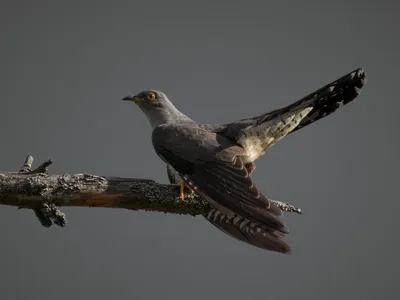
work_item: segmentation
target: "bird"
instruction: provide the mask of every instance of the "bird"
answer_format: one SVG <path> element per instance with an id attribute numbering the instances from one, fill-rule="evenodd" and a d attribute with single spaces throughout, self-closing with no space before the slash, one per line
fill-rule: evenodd
<path id="1" fill-rule="evenodd" d="M 152 143 L 157 156 L 167 165 L 167 172 L 170 183 L 180 185 L 180 198 L 185 199 L 185 190 L 196 194 L 209 203 L 212 208 L 204 217 L 216 227 L 236 239 L 265 250 L 286 254 L 291 253 L 291 248 L 284 238 L 289 232 L 284 220 L 282 210 L 263 194 L 254 182 L 251 175 L 255 169 L 255 162 L 272 146 L 286 136 L 331 114 L 341 107 L 353 101 L 360 93 L 366 82 L 366 75 L 364 69 L 360 67 L 286 106 L 261 114 L 227 123 L 205 124 L 199 123 L 183 113 L 174 105 L 164 92 L 150 89 L 126 96 L 122 100 L 134 102 L 146 116 L 152 129 Z"/>

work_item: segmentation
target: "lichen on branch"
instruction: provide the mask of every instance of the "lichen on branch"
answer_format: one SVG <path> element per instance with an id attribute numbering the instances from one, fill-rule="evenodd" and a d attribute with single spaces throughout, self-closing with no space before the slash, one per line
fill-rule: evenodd
<path id="1" fill-rule="evenodd" d="M 205 214 L 210 211 L 211 206 L 195 194 L 187 194 L 183 202 L 179 197 L 179 187 L 175 185 L 161 184 L 149 179 L 142 179 L 115 177 L 100 176 L 88 174 L 66 174 L 58 175 L 48 174 L 47 168 L 53 163 L 50 159 L 32 170 L 33 156 L 28 156 L 25 160 L 23 165 L 18 172 L 0 172 L 0 204 L 32 209 L 43 226 L 48 227 L 54 224 L 64 227 L 67 223 L 65 215 L 57 208 L 63 206 L 98 207 L 120 208 L 136 210 L 155 211 L 169 213 L 194 215 Z M 284 211 L 301 213 L 301 209 L 297 208 L 292 205 L 274 200 L 270 200 Z"/>

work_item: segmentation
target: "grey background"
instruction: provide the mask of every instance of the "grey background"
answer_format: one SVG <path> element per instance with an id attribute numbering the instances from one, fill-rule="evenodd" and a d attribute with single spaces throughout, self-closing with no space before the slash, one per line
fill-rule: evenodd
<path id="1" fill-rule="evenodd" d="M 200 217 L 181 216 L 107 209 L 70 208 L 64 209 L 69 221 L 67 228 L 42 228 L 32 212 L 9 207 L 0 207 L 0 299 L 6 299 L 203 299 L 399 299 L 400 291 L 397 281 L 399 277 L 398 196 L 398 72 L 399 64 L 398 5 L 393 1 L 348 2 L 294 1 L 196 1 L 2 1 L 0 5 L 0 97 L 1 171 L 16 171 L 30 152 L 38 163 L 50 158 L 56 162 L 51 168 L 52 173 L 86 173 L 146 178 L 167 182 L 164 165 L 154 153 L 150 139 L 150 127 L 145 117 L 135 105 L 121 101 L 122 96 L 150 88 L 163 90 L 181 110 L 200 122 L 224 122 L 265 112 L 288 104 L 360 66 L 366 67 L 369 82 L 358 99 L 333 115 L 282 140 L 258 161 L 254 179 L 267 196 L 301 206 L 306 214 L 302 216 L 286 214 L 285 218 L 291 231 L 288 240 L 294 252 L 289 256 L 263 251 L 232 239 L 216 229 Z"/>

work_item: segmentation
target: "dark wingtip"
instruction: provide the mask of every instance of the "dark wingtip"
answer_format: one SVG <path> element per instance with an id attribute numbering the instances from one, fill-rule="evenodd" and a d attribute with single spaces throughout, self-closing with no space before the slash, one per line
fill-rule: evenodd
<path id="1" fill-rule="evenodd" d="M 292 250 L 288 245 L 286 248 L 282 249 L 282 251 L 278 253 L 281 253 L 287 255 L 291 255 L 293 254 Z"/>

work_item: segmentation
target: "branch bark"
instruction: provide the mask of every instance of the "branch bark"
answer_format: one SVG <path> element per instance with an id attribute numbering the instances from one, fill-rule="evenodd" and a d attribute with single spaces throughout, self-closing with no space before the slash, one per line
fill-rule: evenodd
<path id="1" fill-rule="evenodd" d="M 32 171 L 33 156 L 28 156 L 19 172 L 0 172 L 0 204 L 32 209 L 44 227 L 48 227 L 54 224 L 65 226 L 67 222 L 65 216 L 57 207 L 66 206 L 96 207 L 122 208 L 135 210 L 156 211 L 170 213 L 196 215 L 208 213 L 212 209 L 210 205 L 195 194 L 187 193 L 183 202 L 179 197 L 179 186 L 173 185 L 161 184 L 149 179 L 142 179 L 99 176 L 88 174 L 72 174 L 52 175 L 47 173 L 47 167 L 52 164 L 51 160 L 45 162 Z M 302 214 L 301 209 L 288 204 L 278 201 L 272 200 L 275 205 L 279 206 L 283 210 Z"/>

